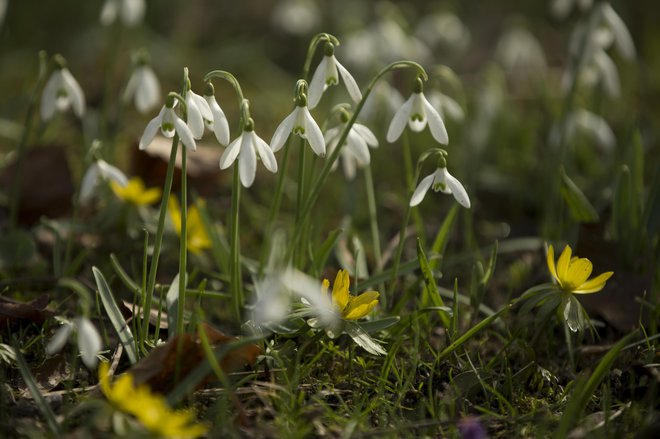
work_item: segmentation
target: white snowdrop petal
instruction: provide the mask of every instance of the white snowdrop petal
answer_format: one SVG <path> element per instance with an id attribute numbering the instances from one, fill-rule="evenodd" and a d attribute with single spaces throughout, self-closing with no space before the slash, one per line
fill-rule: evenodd
<path id="1" fill-rule="evenodd" d="M 362 97 L 359 87 L 353 77 L 344 66 L 335 59 L 335 63 L 340 75 L 344 81 L 347 90 L 351 98 L 356 104 L 361 101 Z"/>
<path id="2" fill-rule="evenodd" d="M 456 200 L 459 204 L 466 208 L 470 208 L 471 204 L 468 195 L 463 186 L 457 179 L 447 172 L 446 173 L 446 179 L 445 181 L 447 186 Z"/>
<path id="3" fill-rule="evenodd" d="M 205 126 L 202 114 L 198 106 L 196 101 L 192 95 L 192 92 L 189 91 L 186 96 L 187 112 L 187 123 L 195 139 L 201 139 L 203 135 Z"/>
<path id="4" fill-rule="evenodd" d="M 100 159 L 94 164 L 96 164 L 101 175 L 104 179 L 113 181 L 117 183 L 122 186 L 126 186 L 128 183 L 128 178 L 121 170 L 116 167 L 111 165 L 105 161 Z"/>
<path id="5" fill-rule="evenodd" d="M 213 121 L 213 114 L 209 105 L 206 99 L 199 95 L 191 91 L 190 93 L 192 98 L 204 119 L 207 120 Z"/>
<path id="6" fill-rule="evenodd" d="M 116 0 L 106 0 L 102 8 L 100 16 L 100 21 L 102 25 L 107 26 L 111 24 L 116 20 L 118 4 L 117 4 Z"/>
<path id="7" fill-rule="evenodd" d="M 604 18 L 614 35 L 614 42 L 621 55 L 628 60 L 633 60 L 636 55 L 635 45 L 628 29 L 624 22 L 608 2 L 601 5 Z"/>
<path id="8" fill-rule="evenodd" d="M 305 120 L 305 133 L 308 141 L 312 149 L 317 155 L 321 157 L 325 156 L 326 150 L 325 141 L 321 130 L 318 125 L 312 117 L 307 107 L 298 107 L 302 113 Z"/>
<path id="9" fill-rule="evenodd" d="M 121 13 L 122 23 L 128 27 L 132 27 L 137 25 L 142 22 L 144 15 L 146 6 L 144 0 L 120 0 L 122 4 Z"/>
<path id="10" fill-rule="evenodd" d="M 423 199 L 430 188 L 434 180 L 435 173 L 427 176 L 419 183 L 412 196 L 409 204 L 411 207 L 420 204 Z"/>
<path id="11" fill-rule="evenodd" d="M 72 324 L 66 323 L 59 328 L 48 343 L 46 347 L 45 351 L 47 355 L 52 355 L 58 352 L 63 348 L 67 341 L 73 328 Z"/>
<path id="12" fill-rule="evenodd" d="M 277 152 L 282 148 L 290 134 L 292 130 L 297 116 L 298 108 L 301 108 L 296 106 L 296 107 L 279 125 L 275 131 L 272 138 L 270 143 L 270 147 L 273 152 Z"/>
<path id="13" fill-rule="evenodd" d="M 156 134 L 161 126 L 161 116 L 159 115 L 151 120 L 147 125 L 140 139 L 139 144 L 139 149 L 142 150 L 146 149 L 153 140 Z"/>
<path id="14" fill-rule="evenodd" d="M 84 317 L 79 317 L 76 321 L 78 336 L 78 345 L 83 362 L 87 367 L 91 369 L 96 367 L 98 361 L 97 356 L 102 347 L 101 337 L 95 327 L 90 320 Z"/>
<path id="15" fill-rule="evenodd" d="M 374 148 L 378 147 L 379 144 L 377 139 L 373 132 L 369 128 L 364 125 L 357 123 L 353 124 L 353 130 L 359 134 L 365 141 L 370 147 Z"/>
<path id="16" fill-rule="evenodd" d="M 276 173 L 278 169 L 277 161 L 271 149 L 267 143 L 257 135 L 255 133 L 255 145 L 260 158 L 264 164 L 264 165 L 271 173 Z"/>
<path id="17" fill-rule="evenodd" d="M 392 143 L 396 141 L 401 135 L 409 119 L 414 97 L 413 95 L 398 109 L 393 118 L 389 126 L 386 138 L 388 142 Z"/>
<path id="18" fill-rule="evenodd" d="M 435 140 L 444 145 L 448 144 L 448 135 L 443 121 L 438 112 L 431 105 L 422 93 L 420 97 L 425 108 L 426 118 L 428 122 L 429 128 Z"/>
<path id="19" fill-rule="evenodd" d="M 135 104 L 138 111 L 143 114 L 149 111 L 153 108 L 157 106 L 160 100 L 161 93 L 160 84 L 157 77 L 154 72 L 150 67 L 144 66 L 141 68 L 139 85 L 136 91 L 135 100 Z"/>
<path id="20" fill-rule="evenodd" d="M 184 123 L 183 120 L 177 117 L 174 121 L 176 131 L 181 141 L 185 147 L 193 151 L 196 151 L 196 143 L 193 134 L 190 129 L 189 126 Z"/>
<path id="21" fill-rule="evenodd" d="M 83 91 L 79 84 L 71 74 L 68 69 L 64 68 L 61 70 L 63 85 L 74 109 L 74 113 L 79 117 L 83 116 L 85 112 L 85 100 Z"/>
<path id="22" fill-rule="evenodd" d="M 324 56 L 322 60 L 314 73 L 308 89 L 308 108 L 313 109 L 317 106 L 320 100 L 322 94 L 325 89 L 325 76 L 326 66 L 330 57 Z"/>
<path id="23" fill-rule="evenodd" d="M 370 162 L 370 155 L 369 150 L 367 144 L 364 139 L 351 129 L 348 135 L 347 148 L 350 148 L 351 151 L 360 162 L 365 165 Z"/>
<path id="24" fill-rule="evenodd" d="M 620 94 L 620 81 L 618 71 L 616 66 L 612 60 L 606 52 L 601 50 L 594 54 L 593 59 L 600 73 L 605 89 L 610 97 L 617 98 Z"/>
<path id="25" fill-rule="evenodd" d="M 352 180 L 355 178 L 357 171 L 357 162 L 354 156 L 350 153 L 343 153 L 341 155 L 343 172 L 347 180 Z"/>
<path id="26" fill-rule="evenodd" d="M 212 123 L 211 123 L 214 134 L 219 143 L 225 146 L 230 142 L 230 132 L 228 122 L 225 114 L 217 102 L 214 96 L 205 96 L 213 115 Z"/>
<path id="27" fill-rule="evenodd" d="M 241 182 L 244 187 L 248 188 L 253 184 L 256 174 L 257 159 L 254 144 L 254 131 L 245 132 L 242 140 L 239 158 L 239 174 Z"/>
<path id="28" fill-rule="evenodd" d="M 458 102 L 449 96 L 443 95 L 442 98 L 442 106 L 446 114 L 453 120 L 457 122 L 463 121 L 465 117 L 465 114 L 462 108 Z"/>
<path id="29" fill-rule="evenodd" d="M 43 89 L 40 110 L 41 116 L 44 121 L 49 120 L 53 115 L 56 108 L 57 94 L 62 82 L 61 70 L 57 70 L 52 73 Z"/>
<path id="30" fill-rule="evenodd" d="M 226 169 L 232 165 L 236 158 L 239 154 L 242 141 L 243 137 L 246 133 L 243 133 L 230 144 L 224 151 L 219 161 L 219 165 L 220 169 Z"/>

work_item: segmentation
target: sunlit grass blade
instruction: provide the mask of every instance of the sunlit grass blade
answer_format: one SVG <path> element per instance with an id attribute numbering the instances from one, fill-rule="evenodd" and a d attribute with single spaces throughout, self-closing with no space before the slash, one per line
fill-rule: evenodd
<path id="1" fill-rule="evenodd" d="M 138 359 L 134 336 L 119 309 L 116 303 L 112 293 L 102 273 L 96 267 L 92 267 L 92 269 L 103 305 L 110 320 L 126 352 L 131 364 L 135 364 Z"/>
<path id="2" fill-rule="evenodd" d="M 417 244 L 417 253 L 418 259 L 423 276 L 426 290 L 435 306 L 440 307 L 444 307 L 444 303 L 439 293 L 431 267 L 424 253 L 420 239 L 418 237 Z M 450 320 L 446 313 L 441 310 L 438 314 L 443 325 L 447 330 L 450 326 Z"/>
<path id="3" fill-rule="evenodd" d="M 454 222 L 455 219 L 459 210 L 459 204 L 454 204 L 447 214 L 441 226 L 431 247 L 430 253 L 441 255 L 440 257 L 432 259 L 429 263 L 431 270 L 439 269 L 442 262 L 442 256 L 446 248 L 450 233 L 453 228 Z"/>
<path id="4" fill-rule="evenodd" d="M 561 193 L 570 210 L 571 215 L 576 221 L 584 223 L 593 223 L 599 221 L 599 216 L 595 209 L 581 190 L 566 174 L 562 167 L 561 172 L 562 181 L 561 182 Z"/>

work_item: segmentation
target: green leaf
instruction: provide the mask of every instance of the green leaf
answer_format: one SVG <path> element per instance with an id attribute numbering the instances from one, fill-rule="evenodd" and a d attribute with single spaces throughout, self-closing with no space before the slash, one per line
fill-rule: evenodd
<path id="1" fill-rule="evenodd" d="M 115 301 L 112 293 L 101 271 L 95 267 L 91 267 L 93 272 L 102 303 L 119 338 L 126 351 L 128 357 L 131 364 L 136 364 L 138 357 L 136 350 L 135 341 L 130 329 L 119 309 Z"/>
<path id="2" fill-rule="evenodd" d="M 443 255 L 449 238 L 449 235 L 453 227 L 454 221 L 459 210 L 459 205 L 454 202 L 452 207 L 449 211 L 442 224 L 431 247 L 431 254 Z M 442 256 L 430 261 L 430 268 L 433 270 L 439 269 L 442 261 Z"/>
<path id="3" fill-rule="evenodd" d="M 343 229 L 339 229 L 333 230 L 323 243 L 314 254 L 314 265 L 319 273 L 321 272 L 326 263 L 328 258 L 335 246 L 338 240 L 343 232 Z"/>
<path id="4" fill-rule="evenodd" d="M 179 274 L 177 274 L 171 283 L 168 290 L 166 294 L 166 301 L 168 321 L 168 339 L 172 339 L 177 335 L 176 332 L 178 310 L 179 292 Z M 185 283 L 187 286 L 187 278 Z"/>
<path id="5" fill-rule="evenodd" d="M 584 194 L 579 188 L 566 174 L 562 167 L 561 173 L 562 177 L 561 193 L 568 206 L 573 219 L 579 222 L 586 223 L 594 223 L 598 221 L 599 217 L 597 212 Z"/>
<path id="6" fill-rule="evenodd" d="M 590 399 L 598 386 L 603 380 L 622 350 L 637 332 L 637 329 L 622 339 L 613 346 L 598 364 L 587 380 L 586 375 L 581 375 L 576 381 L 575 387 L 559 422 L 559 426 L 554 435 L 555 438 L 564 438 L 568 436 L 569 431 L 575 424 L 586 407 Z"/>
<path id="7" fill-rule="evenodd" d="M 422 248 L 421 240 L 418 237 L 417 242 L 417 255 L 424 280 L 426 288 L 435 306 L 444 307 L 444 303 L 439 293 L 431 268 Z M 450 320 L 446 313 L 442 311 L 438 313 L 441 321 L 445 329 L 450 328 Z"/>
<path id="8" fill-rule="evenodd" d="M 353 340 L 357 344 L 373 355 L 386 355 L 388 352 L 365 331 L 355 322 L 346 322 L 345 331 Z"/>
<path id="9" fill-rule="evenodd" d="M 123 268 L 120 263 L 115 254 L 113 252 L 110 256 L 112 266 L 115 272 L 119 277 L 127 288 L 132 292 L 137 293 L 140 303 L 142 300 L 142 293 L 141 289 L 139 285 L 133 281 Z"/>
<path id="10" fill-rule="evenodd" d="M 400 316 L 392 316 L 376 320 L 357 323 L 365 332 L 372 333 L 380 331 L 390 327 L 396 324 L 400 321 Z"/>

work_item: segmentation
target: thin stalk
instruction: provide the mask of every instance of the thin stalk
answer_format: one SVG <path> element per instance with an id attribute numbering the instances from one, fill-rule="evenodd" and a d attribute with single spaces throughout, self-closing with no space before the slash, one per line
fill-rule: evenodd
<path id="1" fill-rule="evenodd" d="M 575 373 L 576 369 L 575 357 L 574 352 L 572 340 L 572 335 L 567 322 L 564 321 L 563 323 L 565 339 L 566 341 L 569 359 L 570 364 L 571 368 L 571 373 Z"/>
<path id="2" fill-rule="evenodd" d="M 300 225 L 298 227 L 303 227 L 306 225 L 300 221 L 300 215 L 305 199 L 305 167 L 306 155 L 305 140 L 301 137 L 298 142 L 299 146 L 299 157 L 298 176 L 297 197 L 295 219 L 295 223 Z M 301 261 L 305 254 L 304 247 L 305 247 L 304 240 L 302 240 L 297 251 L 298 268 L 301 268 Z"/>
<path id="3" fill-rule="evenodd" d="M 179 256 L 179 294 L 177 306 L 176 334 L 183 334 L 184 314 L 186 290 L 187 254 L 187 162 L 187 152 L 185 146 L 181 150 L 181 205 L 180 209 L 181 213 L 180 253 Z"/>
<path id="4" fill-rule="evenodd" d="M 403 146 L 404 166 L 406 177 L 406 187 L 414 187 L 413 184 L 414 176 L 412 154 L 412 149 L 409 137 L 408 130 L 404 130 L 403 137 Z M 423 246 L 425 246 L 426 242 L 423 223 L 418 208 L 413 208 L 411 212 L 418 236 L 421 240 Z"/>
<path id="5" fill-rule="evenodd" d="M 143 321 L 148 322 L 153 296 L 163 236 L 168 202 L 171 192 L 173 176 L 179 141 L 179 137 L 176 133 L 173 138 L 170 156 L 168 164 L 161 202 L 153 252 L 147 283 L 147 288 L 144 294 L 145 298 L 143 313 Z M 142 327 L 142 331 L 140 335 L 140 344 L 143 345 L 147 335 L 148 324 L 144 323 Z"/>
<path id="6" fill-rule="evenodd" d="M 16 148 L 16 164 L 10 201 L 10 209 L 9 218 L 10 230 L 14 230 L 17 226 L 18 222 L 18 213 L 20 202 L 20 191 L 22 183 L 22 170 L 26 147 L 35 117 L 35 110 L 39 99 L 39 95 L 46 77 L 47 67 L 46 55 L 43 51 L 39 53 L 39 70 L 37 80 L 28 104 L 24 125 L 20 140 Z"/>
<path id="7" fill-rule="evenodd" d="M 380 234 L 378 222 L 377 209 L 375 197 L 375 193 L 373 179 L 371 168 L 371 164 L 368 164 L 365 168 L 365 180 L 369 213 L 372 238 L 372 242 L 374 254 L 374 260 L 376 267 L 375 274 L 380 272 L 383 268 L 382 263 L 382 256 L 380 238 Z"/>
<path id="8" fill-rule="evenodd" d="M 241 316 L 241 311 L 243 302 L 241 280 L 239 229 L 239 211 L 241 186 L 239 176 L 239 170 L 236 164 L 233 169 L 232 192 L 231 223 L 231 240 L 230 257 L 232 266 L 231 273 L 231 283 L 230 288 L 233 311 L 237 322 L 240 322 Z"/>

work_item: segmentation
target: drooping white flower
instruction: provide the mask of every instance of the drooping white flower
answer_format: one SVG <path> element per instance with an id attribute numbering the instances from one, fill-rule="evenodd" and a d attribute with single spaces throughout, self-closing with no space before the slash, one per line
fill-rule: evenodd
<path id="1" fill-rule="evenodd" d="M 71 105 L 76 116 L 81 117 L 85 114 L 85 99 L 84 94 L 80 86 L 68 69 L 62 65 L 58 65 L 53 72 L 47 82 L 43 90 L 40 109 L 41 116 L 44 121 L 50 120 L 56 110 L 61 111 L 67 110 Z"/>
<path id="2" fill-rule="evenodd" d="M 133 99 L 136 109 L 141 113 L 146 113 L 157 107 L 161 97 L 161 90 L 159 81 L 150 64 L 143 63 L 135 68 L 127 84 L 123 97 L 124 101 L 128 102 Z"/>
<path id="3" fill-rule="evenodd" d="M 561 19 L 566 17 L 574 7 L 578 7 L 582 12 L 588 9 L 592 6 L 593 0 L 552 0 L 550 5 L 551 13 L 557 18 Z"/>
<path id="4" fill-rule="evenodd" d="M 224 146 L 228 145 L 230 138 L 230 132 L 228 122 L 224 112 L 219 105 L 212 91 L 210 94 L 205 94 L 204 98 L 208 104 L 212 115 L 211 119 L 204 119 L 205 123 L 208 129 L 212 130 L 218 142 Z"/>
<path id="5" fill-rule="evenodd" d="M 175 133 L 179 135 L 181 142 L 188 148 L 192 150 L 196 150 L 196 144 L 193 134 L 187 124 L 178 116 L 174 110 L 174 105 L 176 101 L 172 101 L 167 105 L 163 106 L 159 114 L 148 123 L 140 140 L 139 145 L 140 150 L 145 150 L 153 140 L 159 129 L 163 135 L 168 138 L 174 137 Z"/>
<path id="6" fill-rule="evenodd" d="M 448 172 L 446 167 L 439 167 L 431 174 L 427 176 L 419 183 L 412 196 L 410 202 L 410 206 L 415 206 L 421 203 L 431 186 L 436 192 L 441 191 L 446 194 L 452 194 L 459 204 L 466 208 L 471 208 L 470 200 L 462 184 Z"/>
<path id="7" fill-rule="evenodd" d="M 209 105 L 206 99 L 190 90 L 189 89 L 186 93 L 185 99 L 187 107 L 187 123 L 195 139 L 201 139 L 204 133 L 205 121 L 213 121 L 213 114 Z"/>
<path id="8" fill-rule="evenodd" d="M 388 142 L 395 142 L 401 135 L 406 125 L 406 123 L 413 132 L 420 132 L 428 125 L 432 135 L 436 141 L 442 144 L 448 144 L 448 135 L 443 121 L 439 113 L 429 102 L 422 91 L 420 90 L 414 92 L 402 106 L 396 112 L 389 126 L 387 137 Z"/>
<path id="9" fill-rule="evenodd" d="M 272 137 L 270 146 L 273 152 L 280 150 L 291 133 L 299 135 L 301 138 L 306 139 L 315 153 L 321 157 L 325 156 L 326 148 L 326 144 L 321 130 L 310 114 L 307 105 L 296 105 L 295 109 L 280 124 Z"/>
<path id="10" fill-rule="evenodd" d="M 357 168 L 367 166 L 370 162 L 370 154 L 369 147 L 375 148 L 378 147 L 378 141 L 376 137 L 370 129 L 364 125 L 358 123 L 354 123 L 350 130 L 340 153 L 344 174 L 348 180 L 352 180 L 356 174 Z M 336 127 L 329 129 L 325 134 L 325 138 L 330 154 L 337 147 L 341 134 L 345 127 L 345 123 Z M 337 165 L 337 161 L 333 165 L 334 170 Z"/>
<path id="11" fill-rule="evenodd" d="M 128 178 L 122 171 L 101 159 L 97 160 L 88 168 L 83 177 L 79 193 L 79 201 L 84 204 L 90 200 L 98 184 L 99 177 L 110 182 L 115 182 L 124 188 L 128 183 Z"/>
<path id="12" fill-rule="evenodd" d="M 278 166 L 274 155 L 267 143 L 256 134 L 251 124 L 248 124 L 241 135 L 237 138 L 226 148 L 221 157 L 219 163 L 220 169 L 227 169 L 238 158 L 239 173 L 241 182 L 244 187 L 250 187 L 253 183 L 256 175 L 257 155 L 263 161 L 265 168 L 274 173 L 277 172 Z"/>
<path id="13" fill-rule="evenodd" d="M 464 120 L 465 116 L 464 110 L 456 100 L 449 96 L 444 94 L 437 90 L 433 90 L 428 93 L 428 100 L 435 109 L 436 107 L 441 118 L 447 117 L 456 122 L 461 122 Z"/>
<path id="14" fill-rule="evenodd" d="M 91 321 L 86 317 L 78 317 L 72 322 L 65 322 L 56 332 L 53 337 L 46 346 L 46 354 L 52 355 L 60 351 L 64 346 L 68 340 L 71 333 L 75 328 L 77 335 L 77 343 L 80 354 L 84 364 L 91 369 L 95 368 L 98 362 L 97 356 L 102 348 L 102 341 L 97 329 Z"/>
<path id="15" fill-rule="evenodd" d="M 106 0 L 101 11 L 100 18 L 100 23 L 106 26 L 113 24 L 119 16 L 119 18 L 124 26 L 133 27 L 141 23 L 143 19 L 146 7 L 145 0 Z"/>
<path id="16" fill-rule="evenodd" d="M 334 54 L 334 46 L 327 42 L 325 53 L 323 59 L 317 68 L 309 85 L 308 102 L 309 109 L 314 109 L 318 104 L 323 93 L 329 86 L 338 84 L 340 75 L 352 100 L 357 103 L 362 99 L 362 95 L 356 82 L 352 76 L 344 66 L 338 62 Z"/>

